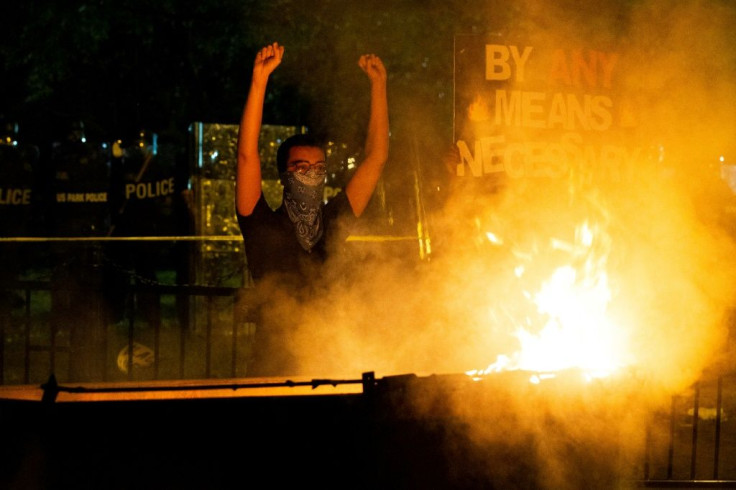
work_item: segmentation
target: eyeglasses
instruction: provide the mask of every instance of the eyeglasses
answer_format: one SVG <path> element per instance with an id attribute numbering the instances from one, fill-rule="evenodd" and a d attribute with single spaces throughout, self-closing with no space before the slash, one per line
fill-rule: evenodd
<path id="1" fill-rule="evenodd" d="M 310 170 L 319 175 L 324 175 L 326 172 L 326 164 L 319 162 L 312 164 L 305 162 L 296 162 L 294 163 L 290 163 L 286 166 L 288 171 L 296 172 L 300 174 L 307 174 Z"/>

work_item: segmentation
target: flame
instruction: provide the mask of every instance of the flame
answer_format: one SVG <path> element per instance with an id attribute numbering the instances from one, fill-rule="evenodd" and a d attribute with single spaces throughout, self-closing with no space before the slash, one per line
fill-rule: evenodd
<path id="1" fill-rule="evenodd" d="M 468 116 L 469 120 L 475 122 L 479 122 L 486 121 L 490 119 L 491 115 L 488 105 L 485 99 L 481 95 L 477 95 L 472 103 L 468 106 Z"/>
<path id="2" fill-rule="evenodd" d="M 496 361 L 483 370 L 466 372 L 473 377 L 495 372 L 510 370 L 523 370 L 537 372 L 530 380 L 533 384 L 554 376 L 555 372 L 573 369 L 581 370 L 587 379 L 603 377 L 630 363 L 624 331 L 607 316 L 607 308 L 612 298 L 612 294 L 606 269 L 606 262 L 609 246 L 604 232 L 586 222 L 576 228 L 575 242 L 571 244 L 556 240 L 550 241 L 555 250 L 564 250 L 570 257 L 570 263 L 557 267 L 548 279 L 543 282 L 535 292 L 523 291 L 524 296 L 532 303 L 536 313 L 523 319 L 516 319 L 517 327 L 514 334 L 520 345 L 520 349 L 511 355 L 499 355 Z M 523 266 L 515 266 L 516 277 L 523 277 L 527 268 Z M 497 239 L 495 234 L 489 233 L 489 240 L 492 235 L 494 244 Z"/>

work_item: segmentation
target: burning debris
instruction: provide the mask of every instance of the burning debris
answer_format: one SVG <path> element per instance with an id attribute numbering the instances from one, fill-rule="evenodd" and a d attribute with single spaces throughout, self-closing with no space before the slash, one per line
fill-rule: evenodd
<path id="1" fill-rule="evenodd" d="M 473 377 L 495 372 L 518 369 L 545 372 L 551 372 L 574 368 L 582 369 L 589 378 L 604 377 L 629 362 L 622 337 L 626 335 L 625 331 L 606 317 L 606 311 L 612 295 L 606 270 L 607 256 L 610 251 L 610 241 L 600 228 L 585 222 L 576 228 L 574 243 L 569 243 L 556 239 L 551 240 L 549 246 L 553 251 L 561 251 L 569 257 L 569 263 L 557 267 L 536 291 L 528 291 L 522 284 L 527 269 L 534 266 L 530 259 L 519 263 L 513 270 L 521 282 L 520 292 L 530 307 L 525 317 L 513 319 L 519 325 L 513 334 L 520 344 L 520 349 L 511 355 L 499 355 L 496 361 L 483 370 L 468 372 Z M 533 378 L 537 383 L 551 375 L 541 375 Z M 500 244 L 495 234 L 490 233 L 494 238 L 491 243 Z M 524 256 L 512 251 L 514 256 Z"/>

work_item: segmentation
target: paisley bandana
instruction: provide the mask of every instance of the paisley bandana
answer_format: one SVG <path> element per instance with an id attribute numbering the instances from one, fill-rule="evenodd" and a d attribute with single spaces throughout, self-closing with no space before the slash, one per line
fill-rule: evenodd
<path id="1" fill-rule="evenodd" d="M 288 215 L 294 226 L 297 239 L 304 250 L 309 252 L 312 248 L 321 238 L 323 234 L 322 209 L 322 203 L 324 183 L 324 175 L 319 175 L 311 170 L 303 174 L 296 172 L 285 172 L 281 174 L 281 181 L 284 186 L 284 198 L 283 203 Z"/>

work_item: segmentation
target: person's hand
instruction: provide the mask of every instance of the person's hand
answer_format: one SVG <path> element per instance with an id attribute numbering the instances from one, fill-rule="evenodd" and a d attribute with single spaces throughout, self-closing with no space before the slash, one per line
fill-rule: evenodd
<path id="1" fill-rule="evenodd" d="M 257 53 L 254 63 L 253 73 L 254 79 L 265 81 L 281 62 L 284 51 L 284 47 L 279 45 L 276 41 L 272 44 L 264 47 Z"/>
<path id="2" fill-rule="evenodd" d="M 361 56 L 358 62 L 359 67 L 366 73 L 372 83 L 378 82 L 385 83 L 386 81 L 386 70 L 380 58 L 373 54 L 366 54 Z"/>

